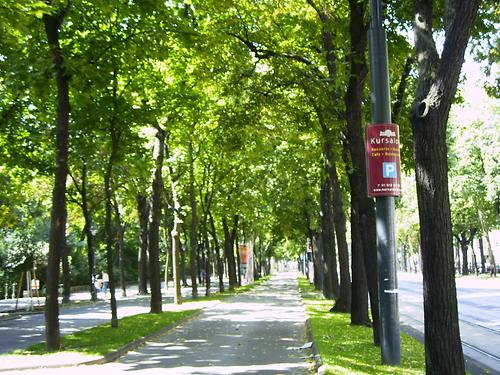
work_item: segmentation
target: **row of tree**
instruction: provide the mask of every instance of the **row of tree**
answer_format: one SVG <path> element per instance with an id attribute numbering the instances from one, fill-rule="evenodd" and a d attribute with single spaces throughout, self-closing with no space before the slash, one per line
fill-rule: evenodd
<path id="1" fill-rule="evenodd" d="M 180 302 L 180 268 L 185 244 L 193 296 L 197 295 L 197 279 L 203 268 L 209 276 L 213 268 L 222 287 L 223 266 L 226 262 L 230 288 L 237 286 L 238 265 L 236 243 L 254 241 L 261 267 L 272 253 L 280 255 L 279 245 L 289 258 L 302 251 L 307 237 L 321 252 L 316 265 L 317 287 L 337 301 L 334 310 L 350 312 L 352 324 L 366 324 L 373 320 L 374 344 L 379 342 L 376 236 L 374 200 L 367 198 L 363 128 L 370 111 L 367 90 L 367 1 L 351 0 L 337 2 L 314 0 L 275 2 L 237 1 L 63 1 L 7 0 L 0 10 L 1 134 L 1 176 L 5 186 L 0 193 L 0 219 L 4 241 L 13 252 L 4 256 L 12 267 L 32 264 L 35 250 L 48 251 L 46 321 L 48 350 L 59 349 L 58 289 L 61 258 L 64 275 L 70 275 L 72 254 L 87 252 L 86 278 L 95 299 L 92 279 L 104 258 L 110 276 L 112 323 L 116 327 L 115 262 L 118 258 L 123 291 L 127 265 L 135 269 L 135 256 L 139 257 L 137 270 L 141 291 L 146 293 L 145 274 L 149 274 L 152 312 L 161 312 L 161 257 L 169 258 L 176 287 L 176 302 Z M 496 28 L 490 12 L 495 2 L 448 1 L 444 7 L 430 1 L 386 2 L 392 89 L 396 93 L 391 121 L 401 123 L 403 161 L 408 170 L 415 166 L 424 279 L 426 323 L 426 360 L 428 373 L 464 373 L 464 365 L 458 329 L 447 174 L 447 119 L 457 86 L 465 49 L 471 34 L 478 40 L 478 48 L 487 48 L 486 36 Z M 412 24 L 415 32 L 415 54 L 404 36 Z M 438 53 L 434 36 L 442 32 L 443 50 Z M 486 197 L 497 203 L 499 188 Z"/>

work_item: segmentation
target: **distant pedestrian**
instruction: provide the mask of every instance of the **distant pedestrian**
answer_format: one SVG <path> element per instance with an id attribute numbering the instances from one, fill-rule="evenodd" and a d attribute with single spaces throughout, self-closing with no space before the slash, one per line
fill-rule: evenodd
<path id="1" fill-rule="evenodd" d="M 200 275 L 201 273 L 201 284 L 204 285 L 205 285 L 206 273 L 204 269 L 202 269 Z"/>
<path id="2" fill-rule="evenodd" d="M 109 276 L 106 272 L 102 271 L 102 291 L 104 294 L 105 299 L 107 295 L 107 291 L 109 282 Z"/>

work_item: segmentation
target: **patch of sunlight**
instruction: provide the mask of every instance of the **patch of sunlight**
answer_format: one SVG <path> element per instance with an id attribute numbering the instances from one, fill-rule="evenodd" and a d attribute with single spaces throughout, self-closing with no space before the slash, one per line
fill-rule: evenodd
<path id="1" fill-rule="evenodd" d="M 190 348 L 186 346 L 180 345 L 174 345 L 172 346 L 165 346 L 165 350 L 189 350 Z"/>

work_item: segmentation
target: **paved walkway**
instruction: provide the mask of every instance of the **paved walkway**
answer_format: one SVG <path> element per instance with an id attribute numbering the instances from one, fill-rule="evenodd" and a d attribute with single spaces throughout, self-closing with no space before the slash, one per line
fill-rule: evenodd
<path id="1" fill-rule="evenodd" d="M 306 342 L 305 322 L 306 315 L 297 290 L 296 273 L 281 273 L 249 293 L 238 295 L 206 309 L 201 316 L 129 353 L 115 362 L 103 365 L 81 366 L 56 369 L 43 369 L 43 374 L 84 374 L 113 374 L 117 373 L 158 374 L 280 374 L 285 373 L 308 374 L 313 364 L 308 360 L 311 351 L 298 349 Z M 40 369 L 31 371 L 20 371 L 19 374 L 41 373 Z"/>

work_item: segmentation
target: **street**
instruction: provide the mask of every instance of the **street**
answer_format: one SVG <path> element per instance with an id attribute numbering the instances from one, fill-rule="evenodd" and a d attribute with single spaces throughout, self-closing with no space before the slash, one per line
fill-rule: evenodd
<path id="1" fill-rule="evenodd" d="M 457 289 L 461 336 L 463 345 L 464 355 L 471 358 L 480 363 L 480 367 L 487 367 L 490 374 L 500 374 L 500 279 L 479 279 L 474 276 L 457 278 Z M 407 325 L 418 331 L 423 335 L 424 322 L 423 309 L 423 299 L 421 275 L 417 274 L 398 273 L 398 280 L 400 321 L 403 325 Z"/>

